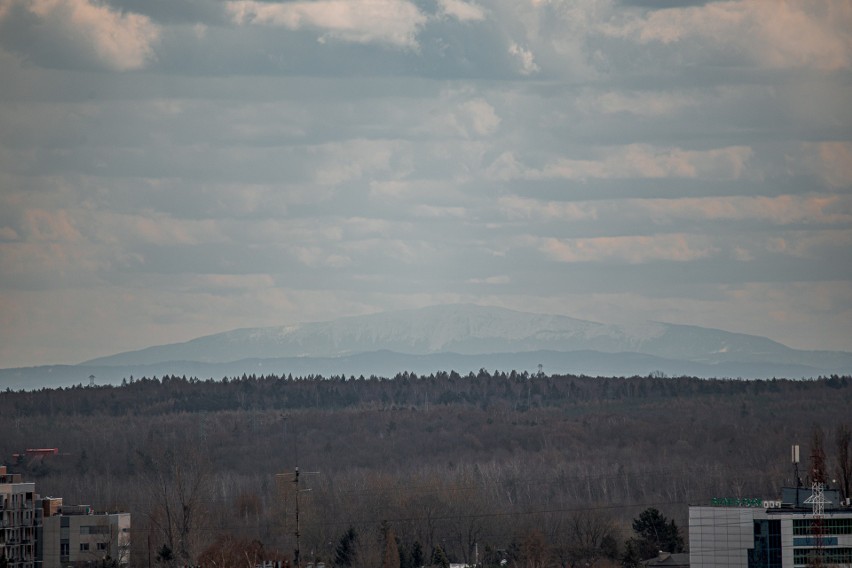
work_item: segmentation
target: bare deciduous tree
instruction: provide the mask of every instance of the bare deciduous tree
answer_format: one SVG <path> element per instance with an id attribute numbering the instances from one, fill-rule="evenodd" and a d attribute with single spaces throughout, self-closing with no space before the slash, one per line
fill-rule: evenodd
<path id="1" fill-rule="evenodd" d="M 565 525 L 556 537 L 558 544 L 555 548 L 554 552 L 564 564 L 571 567 L 582 566 L 596 566 L 600 561 L 618 558 L 618 531 L 614 522 L 604 514 L 598 511 L 582 511 L 573 514 L 566 520 Z"/>
<path id="2" fill-rule="evenodd" d="M 196 529 L 204 514 L 204 508 L 208 498 L 209 491 L 210 469 L 201 453 L 192 451 L 178 452 L 168 449 L 151 459 L 152 469 L 149 473 L 150 492 L 152 501 L 148 517 L 151 524 L 164 543 L 174 555 L 167 563 L 194 564 L 197 545 Z"/>
<path id="3" fill-rule="evenodd" d="M 837 468 L 838 479 L 842 496 L 845 499 L 852 497 L 852 433 L 847 424 L 842 423 L 837 426 L 836 432 Z"/>
<path id="4" fill-rule="evenodd" d="M 257 540 L 242 539 L 227 535 L 221 535 L 198 556 L 198 565 L 204 568 L 254 568 L 263 561 L 272 559 L 266 556 L 263 544 Z"/>

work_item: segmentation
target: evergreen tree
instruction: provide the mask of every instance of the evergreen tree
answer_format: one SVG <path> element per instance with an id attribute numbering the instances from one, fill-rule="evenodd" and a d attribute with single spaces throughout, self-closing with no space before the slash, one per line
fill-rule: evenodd
<path id="1" fill-rule="evenodd" d="M 164 544 L 158 552 L 156 559 L 158 563 L 160 563 L 169 566 L 174 562 L 175 558 L 174 554 L 171 548 L 168 545 Z"/>
<path id="2" fill-rule="evenodd" d="M 425 559 L 422 546 L 419 541 L 415 541 L 412 546 L 411 555 L 411 566 L 414 568 L 420 568 L 425 564 Z"/>
<path id="3" fill-rule="evenodd" d="M 684 552 L 684 542 L 679 529 L 673 520 L 670 521 L 655 508 L 648 508 L 640 514 L 638 518 L 633 520 L 633 529 L 637 535 L 634 544 L 642 559 L 652 558 L 662 551 L 673 553 Z"/>
<path id="4" fill-rule="evenodd" d="M 77 472 L 81 475 L 85 475 L 88 471 L 89 467 L 88 456 L 86 450 L 87 449 L 83 449 L 77 461 L 76 466 Z"/>
<path id="5" fill-rule="evenodd" d="M 433 550 L 431 562 L 431 566 L 442 568 L 449 568 L 450 563 L 443 549 L 439 544 Z"/>
<path id="6" fill-rule="evenodd" d="M 343 534 L 336 548 L 335 552 L 334 565 L 337 567 L 351 567 L 354 561 L 356 552 L 354 547 L 357 536 L 354 527 L 350 526 L 348 530 Z"/>
<path id="7" fill-rule="evenodd" d="M 411 557 L 411 553 L 408 549 L 408 547 L 402 543 L 397 538 L 397 544 L 400 561 L 400 568 L 415 568 L 412 562 Z"/>
<path id="8" fill-rule="evenodd" d="M 642 559 L 635 545 L 635 540 L 631 538 L 627 541 L 624 552 L 621 558 L 621 564 L 622 568 L 639 568 Z"/>
<path id="9" fill-rule="evenodd" d="M 502 566 L 501 561 L 503 559 L 503 555 L 497 550 L 486 544 L 484 551 L 481 564 L 482 568 L 498 568 Z"/>

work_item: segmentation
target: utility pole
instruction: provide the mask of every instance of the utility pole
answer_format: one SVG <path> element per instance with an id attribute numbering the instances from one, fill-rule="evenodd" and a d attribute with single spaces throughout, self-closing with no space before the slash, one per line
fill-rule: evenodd
<path id="1" fill-rule="evenodd" d="M 301 568 L 300 549 L 300 505 L 299 494 L 302 492 L 308 492 L 312 489 L 300 489 L 299 485 L 300 481 L 300 470 L 296 466 L 293 473 L 286 473 L 276 474 L 276 478 L 280 479 L 286 476 L 293 476 L 291 481 L 295 486 L 295 534 L 296 543 L 294 553 L 294 562 L 295 568 Z M 317 474 L 320 472 L 302 472 L 306 474 Z"/>
<path id="2" fill-rule="evenodd" d="M 294 561 L 296 568 L 300 568 L 300 528 L 299 505 L 299 468 L 296 466 L 295 471 L 294 481 L 296 489 L 295 512 L 295 531 L 296 545 L 294 557 Z"/>

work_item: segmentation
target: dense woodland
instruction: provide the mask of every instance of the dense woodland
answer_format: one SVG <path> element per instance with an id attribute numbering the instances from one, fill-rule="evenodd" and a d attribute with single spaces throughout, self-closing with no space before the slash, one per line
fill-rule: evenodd
<path id="1" fill-rule="evenodd" d="M 401 567 L 480 560 L 485 566 L 586 566 L 630 565 L 651 545 L 642 539 L 643 521 L 673 528 L 672 547 L 686 547 L 688 504 L 707 504 L 712 497 L 775 497 L 782 485 L 794 482 L 789 445 L 802 444 L 803 457 L 822 439 L 831 476 L 845 495 L 850 495 L 850 411 L 852 377 L 759 381 L 648 377 L 614 378 L 491 373 L 484 370 L 475 375 L 441 374 L 420 377 L 404 373 L 392 378 L 250 376 L 216 381 L 177 377 L 127 379 L 122 386 L 81 386 L 63 389 L 0 393 L 0 460 L 32 481 L 42 496 L 61 496 L 69 504 L 90 504 L 101 510 L 124 510 L 133 513 L 133 566 L 197 564 L 222 567 L 261 558 L 294 560 L 297 506 L 301 564 L 318 560 L 334 566 Z M 40 459 L 13 460 L 13 454 L 40 447 L 58 447 L 62 455 Z"/>

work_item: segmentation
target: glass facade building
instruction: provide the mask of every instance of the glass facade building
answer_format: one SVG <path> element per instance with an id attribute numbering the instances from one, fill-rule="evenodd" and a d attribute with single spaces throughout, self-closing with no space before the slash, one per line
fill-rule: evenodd
<path id="1" fill-rule="evenodd" d="M 816 525 L 812 509 L 797 502 L 747 500 L 720 499 L 710 506 L 691 506 L 689 512 L 690 566 L 698 568 L 720 567 L 757 568 L 799 568 L 811 565 L 817 557 L 823 566 L 852 564 L 852 508 L 840 506 L 838 498 L 831 507 L 827 507 L 820 522 Z"/>

